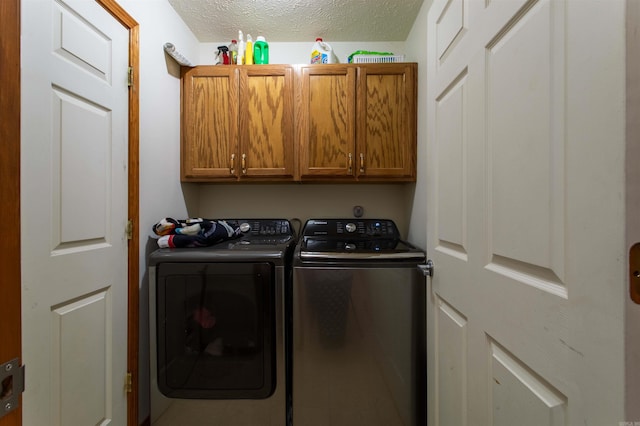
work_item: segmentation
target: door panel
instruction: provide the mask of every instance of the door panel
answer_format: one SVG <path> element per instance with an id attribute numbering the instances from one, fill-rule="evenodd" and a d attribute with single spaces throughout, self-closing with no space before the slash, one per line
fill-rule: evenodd
<path id="1" fill-rule="evenodd" d="M 25 425 L 126 424 L 126 396 L 124 385 L 127 369 L 127 239 L 125 234 L 128 202 L 127 182 L 128 146 L 128 31 L 94 0 L 42 1 L 25 0 L 22 4 L 23 25 L 31 30 L 23 33 L 22 213 L 23 339 L 24 360 L 28 370 L 23 412 Z"/>
<path id="2" fill-rule="evenodd" d="M 440 397 L 438 399 L 438 415 L 451 424 L 467 426 L 467 380 L 466 375 L 467 353 L 467 319 L 443 300 L 438 299 L 436 303 L 437 309 L 437 314 L 433 319 L 435 324 L 437 352 L 434 354 L 437 368 L 436 373 L 436 380 Z"/>
<path id="3" fill-rule="evenodd" d="M 528 284 L 553 287 L 562 286 L 564 258 L 564 184 L 565 180 L 564 159 L 564 86 L 562 78 L 553 77 L 565 75 L 563 41 L 561 34 L 554 37 L 553 24 L 555 19 L 563 20 L 563 10 L 560 4 L 553 9 L 551 2 L 544 0 L 523 11 L 506 22 L 507 29 L 496 34 L 487 47 L 486 67 L 487 155 L 488 189 L 486 202 L 488 206 L 488 224 L 491 264 L 497 272 L 513 275 L 520 273 L 529 276 Z"/>
<path id="4" fill-rule="evenodd" d="M 92 104 L 90 100 L 54 87 L 52 91 L 52 111 L 53 115 L 52 150 L 55 159 L 60 159 L 52 162 L 53 210 L 52 226 L 53 238 L 53 250 L 57 252 L 66 248 L 97 243 L 107 243 L 107 237 L 109 190 L 108 179 L 110 171 L 110 154 L 109 126 L 111 119 L 110 111 L 103 106 Z M 86 144 L 86 135 L 95 132 L 90 144 Z M 77 208 L 88 200 L 83 209 Z"/>
<path id="5" fill-rule="evenodd" d="M 51 395 L 52 405 L 52 417 L 60 420 L 61 425 L 102 424 L 107 419 L 111 419 L 113 414 L 109 399 L 114 385 L 108 366 L 108 359 L 111 349 L 109 324 L 113 321 L 110 289 L 105 289 L 69 302 L 65 302 L 52 308 L 52 388 L 60 390 Z"/>
<path id="6" fill-rule="evenodd" d="M 466 165 L 465 114 L 464 105 L 466 77 L 466 69 L 436 98 L 436 124 L 438 141 L 444 141 L 438 145 L 438 155 L 447 166 L 439 169 L 437 175 L 437 195 L 438 206 L 437 217 L 438 229 L 438 249 L 466 261 L 467 251 L 466 200 L 467 194 Z"/>
<path id="7" fill-rule="evenodd" d="M 490 368 L 492 381 L 490 391 L 492 420 L 490 424 L 504 426 L 512 425 L 515 418 L 520 419 L 518 424 L 525 426 L 559 426 L 566 425 L 566 410 L 567 398 L 550 385 L 522 362 L 507 351 L 494 341 L 489 340 L 488 345 L 491 362 Z"/>
<path id="8" fill-rule="evenodd" d="M 436 0 L 429 11 L 427 114 L 428 126 L 427 247 L 436 267 L 428 300 L 429 356 L 429 425 L 550 425 L 609 424 L 623 421 L 624 380 L 623 349 L 624 253 L 622 196 L 624 164 L 623 85 L 611 83 L 624 80 L 623 35 L 625 5 L 621 2 L 569 2 L 558 0 L 463 2 Z M 594 27 L 612 28 L 611 32 L 594 34 Z M 592 262 L 598 252 L 598 267 Z"/>

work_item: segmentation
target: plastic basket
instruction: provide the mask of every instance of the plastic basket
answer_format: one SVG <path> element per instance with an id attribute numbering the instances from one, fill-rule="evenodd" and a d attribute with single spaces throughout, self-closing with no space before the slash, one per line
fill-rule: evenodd
<path id="1" fill-rule="evenodd" d="M 405 55 L 368 55 L 365 54 L 361 55 L 353 55 L 353 63 L 387 63 L 404 62 Z"/>

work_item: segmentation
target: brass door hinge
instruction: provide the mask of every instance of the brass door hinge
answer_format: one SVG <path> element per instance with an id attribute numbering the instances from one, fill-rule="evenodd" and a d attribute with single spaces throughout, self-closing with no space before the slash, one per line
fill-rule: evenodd
<path id="1" fill-rule="evenodd" d="M 131 240 L 133 237 L 133 232 L 134 226 L 132 220 L 129 219 L 127 222 L 126 228 L 125 229 L 125 233 L 127 237 L 127 239 Z"/>
<path id="2" fill-rule="evenodd" d="M 131 393 L 133 384 L 132 375 L 130 372 L 127 372 L 125 382 L 125 390 L 127 393 Z"/>
<path id="3" fill-rule="evenodd" d="M 133 86 L 134 76 L 134 68 L 130 66 L 129 68 L 128 66 L 128 87 L 129 87 Z"/>

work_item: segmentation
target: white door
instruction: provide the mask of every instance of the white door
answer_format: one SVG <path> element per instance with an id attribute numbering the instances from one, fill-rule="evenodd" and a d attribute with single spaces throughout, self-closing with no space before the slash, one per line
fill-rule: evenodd
<path id="1" fill-rule="evenodd" d="M 23 396 L 23 424 L 27 426 L 62 425 L 126 425 L 125 379 L 127 362 L 127 242 L 125 232 L 127 218 L 128 32 L 94 0 L 22 0 L 22 153 L 21 166 L 22 242 L 22 295 L 23 359 L 26 366 L 26 390 Z"/>
<path id="2" fill-rule="evenodd" d="M 523 426 L 617 425 L 624 421 L 624 335 L 625 265 L 624 214 L 624 18 L 624 1 L 502 0 L 435 0 L 428 14 L 428 251 L 436 266 L 428 302 L 429 424 L 446 426 L 485 425 Z"/>

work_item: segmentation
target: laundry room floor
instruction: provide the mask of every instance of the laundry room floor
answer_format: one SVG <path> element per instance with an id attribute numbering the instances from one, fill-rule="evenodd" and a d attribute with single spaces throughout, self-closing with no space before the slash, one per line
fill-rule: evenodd
<path id="1" fill-rule="evenodd" d="M 252 408 L 247 411 L 247 400 L 221 401 L 199 400 L 176 400 L 152 426 L 282 426 L 282 420 L 283 413 L 277 412 L 271 401 L 251 400 Z M 284 401 L 282 405 L 284 412 Z"/>

